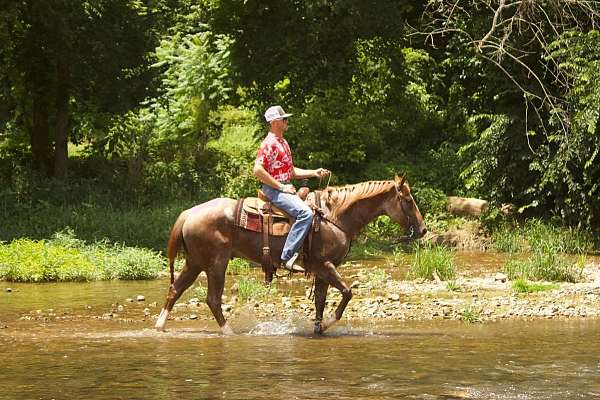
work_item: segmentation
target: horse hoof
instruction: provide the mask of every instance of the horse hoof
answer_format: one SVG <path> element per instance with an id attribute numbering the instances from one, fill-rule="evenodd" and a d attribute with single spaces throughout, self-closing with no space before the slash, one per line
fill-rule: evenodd
<path id="1" fill-rule="evenodd" d="M 338 321 L 335 317 L 331 317 L 326 320 L 327 321 L 322 322 L 321 327 L 321 333 L 322 333 L 328 329 Z"/>
<path id="2" fill-rule="evenodd" d="M 165 326 L 168 316 L 169 312 L 167 310 L 163 309 L 162 309 L 160 314 L 157 320 L 155 325 L 155 329 L 160 332 L 164 332 L 165 330 Z"/>
<path id="3" fill-rule="evenodd" d="M 232 329 L 231 329 L 227 323 L 225 323 L 221 328 L 223 335 L 230 336 L 234 336 L 235 334 Z"/>
<path id="4" fill-rule="evenodd" d="M 323 330 L 320 323 L 315 323 L 314 330 L 314 334 L 319 335 L 323 333 Z"/>

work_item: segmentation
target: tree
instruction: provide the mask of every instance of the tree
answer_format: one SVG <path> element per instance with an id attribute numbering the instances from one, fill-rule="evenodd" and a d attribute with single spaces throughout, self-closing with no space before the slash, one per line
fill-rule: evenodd
<path id="1" fill-rule="evenodd" d="M 2 52 L 0 73 L 5 88 L 3 98 L 11 97 L 12 109 L 8 114 L 22 116 L 14 122 L 21 132 L 29 134 L 33 169 L 62 178 L 66 172 L 68 134 L 75 134 L 74 113 L 89 113 L 94 124 L 102 121 L 102 114 L 124 112 L 145 97 L 152 78 L 146 57 L 156 42 L 154 23 L 153 11 L 137 1 L 88 0 L 84 1 L 54 0 L 42 1 L 25 0 L 18 2 L 9 2 L 2 12 L 0 26 L 5 45 Z"/>
<path id="2" fill-rule="evenodd" d="M 508 201 L 521 203 L 522 209 L 540 213 L 553 213 L 574 224 L 599 221 L 597 192 L 593 182 L 597 174 L 591 166 L 596 155 L 586 147 L 598 143 L 597 107 L 597 97 L 593 84 L 584 89 L 582 82 L 592 82 L 597 73 L 596 64 L 597 57 L 592 38 L 600 20 L 600 3 L 593 1 L 568 2 L 555 0 L 538 0 L 450 1 L 442 0 L 429 3 L 424 24 L 416 33 L 437 49 L 449 52 L 449 64 L 460 67 L 455 56 L 457 46 L 465 49 L 457 53 L 470 53 L 479 64 L 478 69 L 465 69 L 476 84 L 468 94 L 479 99 L 471 113 L 472 131 L 476 132 L 472 142 L 462 150 L 474 164 L 462 174 L 479 194 L 503 202 Z M 587 123 L 581 124 L 583 114 Z"/>

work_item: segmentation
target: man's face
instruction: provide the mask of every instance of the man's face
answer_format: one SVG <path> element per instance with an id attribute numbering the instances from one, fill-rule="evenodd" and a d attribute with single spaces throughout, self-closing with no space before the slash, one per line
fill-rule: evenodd
<path id="1" fill-rule="evenodd" d="M 273 121 L 276 127 L 282 131 L 280 132 L 286 132 L 288 128 L 288 118 L 284 118 L 282 119 L 281 119 Z"/>

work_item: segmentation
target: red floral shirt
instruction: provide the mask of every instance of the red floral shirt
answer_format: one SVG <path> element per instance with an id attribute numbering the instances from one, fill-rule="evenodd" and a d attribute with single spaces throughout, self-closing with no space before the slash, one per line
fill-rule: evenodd
<path id="1" fill-rule="evenodd" d="M 277 137 L 274 133 L 270 132 L 268 134 L 262 142 L 259 148 L 256 160 L 256 165 L 262 165 L 266 171 L 278 181 L 288 183 L 293 177 L 294 173 L 294 169 L 291 151 L 289 145 L 285 139 Z"/>

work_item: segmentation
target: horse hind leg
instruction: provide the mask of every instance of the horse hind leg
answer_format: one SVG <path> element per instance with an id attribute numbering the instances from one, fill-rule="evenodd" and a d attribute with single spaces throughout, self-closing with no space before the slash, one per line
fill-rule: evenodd
<path id="1" fill-rule="evenodd" d="M 186 260 L 182 270 L 175 280 L 173 284 L 169 286 L 169 291 L 164 305 L 155 324 L 155 329 L 158 331 L 164 331 L 165 325 L 169 314 L 172 310 L 174 305 L 186 289 L 190 287 L 196 279 L 201 271 L 199 267 L 190 266 L 189 262 Z"/>

